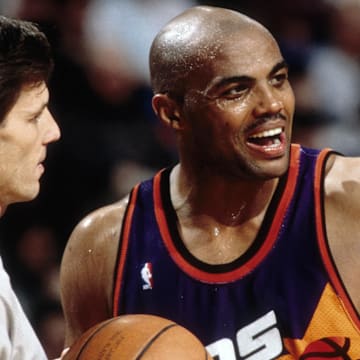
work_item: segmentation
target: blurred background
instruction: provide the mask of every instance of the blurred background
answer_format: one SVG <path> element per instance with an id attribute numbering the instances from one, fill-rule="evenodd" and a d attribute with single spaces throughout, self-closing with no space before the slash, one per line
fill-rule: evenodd
<path id="1" fill-rule="evenodd" d="M 151 90 L 149 86 L 148 53 L 152 39 L 160 28 L 171 18 L 186 8 L 198 4 L 221 6 L 238 10 L 258 20 L 270 29 L 278 41 L 290 68 L 290 77 L 297 100 L 293 140 L 311 147 L 331 147 L 347 155 L 360 155 L 360 108 L 360 0 L 269 0 L 208 1 L 174 0 L 0 0 L 0 14 L 37 22 L 48 36 L 52 45 L 55 59 L 55 70 L 50 83 L 50 107 L 62 130 L 62 139 L 50 147 L 40 195 L 35 201 L 27 204 L 12 205 L 0 222 L 0 248 L 6 268 L 11 275 L 14 287 L 50 358 L 58 356 L 62 348 L 64 324 L 60 305 L 58 275 L 62 251 L 71 232 L 80 219 L 94 209 L 120 199 L 139 181 L 153 175 L 156 171 L 177 161 L 172 134 L 157 121 L 151 109 Z"/>

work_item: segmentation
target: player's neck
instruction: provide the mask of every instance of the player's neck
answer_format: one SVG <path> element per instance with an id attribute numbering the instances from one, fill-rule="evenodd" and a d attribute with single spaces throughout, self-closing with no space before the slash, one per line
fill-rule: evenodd
<path id="1" fill-rule="evenodd" d="M 207 221 L 212 220 L 220 225 L 231 226 L 235 226 L 247 221 L 252 218 L 259 216 L 269 204 L 278 182 L 278 179 L 262 181 L 225 181 L 221 176 L 199 181 L 193 178 L 189 179 L 178 165 L 171 173 L 170 189 L 172 202 L 175 210 L 182 219 L 198 217 L 200 218 L 207 218 Z"/>

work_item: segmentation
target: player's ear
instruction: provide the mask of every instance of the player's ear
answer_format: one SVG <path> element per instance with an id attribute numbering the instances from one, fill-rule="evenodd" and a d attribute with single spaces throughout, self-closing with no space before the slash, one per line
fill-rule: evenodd
<path id="1" fill-rule="evenodd" d="M 182 125 L 179 107 L 178 103 L 173 99 L 169 97 L 167 93 L 158 93 L 153 96 L 152 101 L 152 106 L 155 113 L 158 117 L 165 125 L 170 127 L 176 130 L 181 129 Z"/>

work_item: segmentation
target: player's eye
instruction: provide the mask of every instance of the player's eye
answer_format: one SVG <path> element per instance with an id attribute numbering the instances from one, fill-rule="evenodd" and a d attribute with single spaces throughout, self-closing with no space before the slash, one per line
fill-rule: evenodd
<path id="1" fill-rule="evenodd" d="M 228 98 L 236 98 L 241 97 L 247 93 L 249 89 L 249 86 L 246 84 L 235 84 L 237 85 L 233 85 L 227 88 L 223 91 L 221 93 L 221 97 Z"/>
<path id="2" fill-rule="evenodd" d="M 279 87 L 283 85 L 288 79 L 288 75 L 287 72 L 280 72 L 282 73 L 275 74 L 270 80 L 270 84 L 274 86 Z"/>

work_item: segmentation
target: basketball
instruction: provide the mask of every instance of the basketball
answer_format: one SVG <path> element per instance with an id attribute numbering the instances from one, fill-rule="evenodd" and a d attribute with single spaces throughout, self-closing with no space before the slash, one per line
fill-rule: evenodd
<path id="1" fill-rule="evenodd" d="M 115 317 L 95 325 L 89 329 L 81 336 L 75 342 L 65 356 L 63 360 L 98 360 L 102 359 L 111 360 L 182 360 L 210 360 L 212 359 L 198 338 L 185 328 L 167 319 L 152 315 L 134 314 Z"/>

